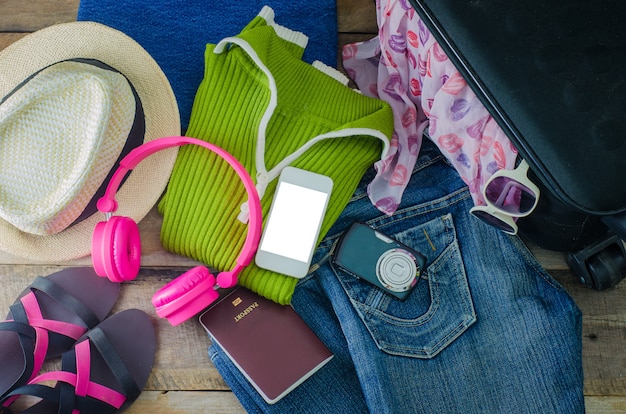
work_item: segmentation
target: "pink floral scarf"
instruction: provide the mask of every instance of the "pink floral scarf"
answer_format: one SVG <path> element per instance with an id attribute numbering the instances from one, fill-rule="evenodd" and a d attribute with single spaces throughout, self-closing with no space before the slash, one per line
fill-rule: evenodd
<path id="1" fill-rule="evenodd" d="M 485 205 L 482 190 L 485 181 L 497 170 L 514 168 L 517 152 L 515 148 L 481 103 L 420 19 L 407 0 L 377 0 L 376 8 L 379 31 L 378 36 L 368 41 L 346 45 L 343 50 L 343 64 L 347 72 L 364 94 L 387 101 L 393 108 L 395 129 L 388 156 L 375 164 L 377 175 L 368 187 L 369 197 L 378 209 L 389 215 L 395 212 L 407 185 L 421 146 L 423 132 L 428 127 L 428 135 L 457 170 L 462 179 L 467 183 L 475 205 Z"/>

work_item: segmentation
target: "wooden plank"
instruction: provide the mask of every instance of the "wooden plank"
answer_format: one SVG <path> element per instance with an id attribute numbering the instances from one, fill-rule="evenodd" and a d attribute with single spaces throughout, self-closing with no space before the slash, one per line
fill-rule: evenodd
<path id="1" fill-rule="evenodd" d="M 232 392 L 212 391 L 199 392 L 195 391 L 173 391 L 169 392 L 149 391 L 144 391 L 135 402 L 124 412 L 128 414 L 142 414 L 146 413 L 159 414 L 195 413 L 202 414 L 242 414 L 246 412 Z M 586 412 L 592 414 L 623 414 L 626 410 L 626 397 L 600 397 L 590 396 L 585 398 L 585 404 Z M 26 408 L 35 401 L 31 399 L 24 399 L 16 402 L 12 407 L 16 411 Z"/>
<path id="2" fill-rule="evenodd" d="M 583 314 L 582 339 L 585 395 L 604 396 L 626 396 L 626 300 L 626 283 L 621 283 L 615 288 L 600 292 L 583 287 L 573 276 L 570 271 L 552 271 L 551 273 L 567 290 L 575 301 Z"/>
<path id="3" fill-rule="evenodd" d="M 376 19 L 375 1 L 370 0 L 337 0 L 337 17 L 338 31 L 341 33 L 367 33 L 372 34 L 377 33 L 378 29 Z"/>
<path id="4" fill-rule="evenodd" d="M 149 391 L 143 391 L 138 398 L 128 409 L 123 412 L 126 414 L 144 414 L 146 413 L 157 414 L 209 413 L 214 414 L 241 414 L 246 412 L 232 392 L 228 391 L 175 391 L 171 392 Z M 37 402 L 37 400 L 31 397 L 23 397 L 10 406 L 14 413 L 24 409 Z"/>
<path id="5" fill-rule="evenodd" d="M 620 397 L 585 397 L 585 406 L 587 413 L 602 414 L 621 414 L 626 413 L 626 398 Z"/>
<path id="6" fill-rule="evenodd" d="M 210 414 L 242 414 L 246 412 L 241 404 L 232 392 L 216 391 L 172 391 L 168 392 L 152 391 L 144 391 L 138 398 L 124 413 L 129 414 L 179 414 L 187 413 Z M 590 414 L 623 414 L 626 410 L 626 397 L 605 397 L 587 396 L 585 400 L 586 412 Z M 16 411 L 26 408 L 32 403 L 33 399 L 27 399 L 16 402 L 12 407 Z"/>
<path id="7" fill-rule="evenodd" d="M 56 0 L 52 1 L 48 0 L 3 0 L 1 6 L 2 10 L 0 14 L 0 29 L 5 32 L 31 32 L 54 24 L 75 21 L 78 8 L 79 0 Z"/>
<path id="8" fill-rule="evenodd" d="M 139 414 L 152 413 L 156 414 L 197 413 L 207 413 L 238 414 L 246 412 L 232 392 L 212 392 L 169 392 L 165 393 L 151 392 L 144 392 L 138 399 L 125 413 L 132 414 Z"/>
<path id="9" fill-rule="evenodd" d="M 185 413 L 212 414 L 242 414 L 246 412 L 232 392 L 210 391 L 205 392 L 191 391 L 173 391 L 169 392 L 149 391 L 144 391 L 132 406 L 125 411 L 126 414 L 142 414 L 146 413 L 159 414 L 181 414 Z M 585 398 L 586 413 L 601 414 L 621 414 L 626 412 L 626 397 L 597 397 L 591 396 Z M 17 410 L 27 408 L 31 401 L 17 401 L 12 408 Z"/>

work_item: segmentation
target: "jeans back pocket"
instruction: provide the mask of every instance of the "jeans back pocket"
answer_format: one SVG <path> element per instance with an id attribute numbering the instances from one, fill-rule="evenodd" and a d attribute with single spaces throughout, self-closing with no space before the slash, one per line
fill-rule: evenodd
<path id="1" fill-rule="evenodd" d="M 390 354 L 419 358 L 431 358 L 435 356 L 456 339 L 476 321 L 476 316 L 461 255 L 458 244 L 452 216 L 448 214 L 407 229 L 408 218 L 386 223 L 376 229 L 427 256 L 427 265 L 421 279 L 406 300 L 402 301 L 374 286 L 344 271 L 335 265 L 331 265 L 360 317 L 379 349 Z"/>

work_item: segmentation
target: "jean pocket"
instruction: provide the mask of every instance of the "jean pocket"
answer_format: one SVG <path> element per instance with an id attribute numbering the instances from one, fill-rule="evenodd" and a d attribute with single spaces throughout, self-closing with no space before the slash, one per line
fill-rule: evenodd
<path id="1" fill-rule="evenodd" d="M 335 265 L 330 264 L 350 299 L 353 306 L 375 342 L 378 348 L 390 354 L 419 358 L 432 358 L 444 349 L 470 327 L 477 320 L 461 255 L 458 244 L 452 216 L 448 214 L 407 229 L 406 225 L 409 219 L 405 219 L 382 224 L 377 229 L 425 255 L 427 259 L 426 269 L 417 285 L 406 300 L 402 301 L 374 286 L 344 271 Z"/>

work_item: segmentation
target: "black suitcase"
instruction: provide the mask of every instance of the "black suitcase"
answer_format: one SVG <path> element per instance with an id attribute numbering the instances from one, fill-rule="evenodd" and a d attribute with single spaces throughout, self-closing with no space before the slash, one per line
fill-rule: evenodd
<path id="1" fill-rule="evenodd" d="M 529 216 L 518 221 L 521 236 L 545 249 L 568 252 L 569 266 L 585 285 L 600 290 L 613 286 L 626 276 L 626 254 L 623 241 L 626 237 L 626 183 L 624 171 L 626 164 L 626 33 L 622 27 L 626 13 L 626 3 L 621 0 L 572 0 L 565 2 L 534 0 L 511 2 L 504 0 L 410 0 L 414 8 L 481 101 L 529 164 L 532 178 L 542 191 L 537 209 Z"/>

